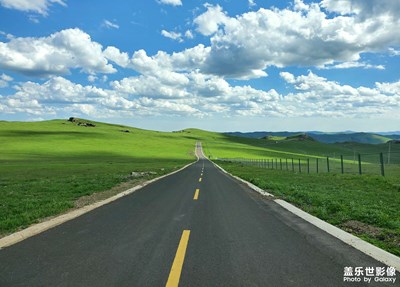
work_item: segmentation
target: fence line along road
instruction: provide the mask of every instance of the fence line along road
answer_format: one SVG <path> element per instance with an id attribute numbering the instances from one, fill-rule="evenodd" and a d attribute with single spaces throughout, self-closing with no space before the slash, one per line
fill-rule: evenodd
<path id="1" fill-rule="evenodd" d="M 239 163 L 248 166 L 254 166 L 274 170 L 283 170 L 301 173 L 325 173 L 357 174 L 374 174 L 384 176 L 400 176 L 400 152 L 393 152 L 391 153 L 355 154 L 350 156 L 351 155 L 317 156 L 309 156 L 279 158 L 274 157 L 266 158 L 218 158 L 218 160 Z"/>

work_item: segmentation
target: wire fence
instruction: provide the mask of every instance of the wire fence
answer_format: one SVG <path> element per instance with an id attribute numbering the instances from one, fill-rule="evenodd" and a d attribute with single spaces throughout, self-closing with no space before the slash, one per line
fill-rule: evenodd
<path id="1" fill-rule="evenodd" d="M 346 155 L 320 156 L 275 158 L 218 158 L 218 160 L 239 163 L 243 165 L 254 166 L 274 170 L 283 170 L 301 173 L 314 173 L 359 174 L 372 174 L 386 176 L 400 177 L 400 152 L 394 152 L 390 153 L 382 153 L 360 154 Z"/>

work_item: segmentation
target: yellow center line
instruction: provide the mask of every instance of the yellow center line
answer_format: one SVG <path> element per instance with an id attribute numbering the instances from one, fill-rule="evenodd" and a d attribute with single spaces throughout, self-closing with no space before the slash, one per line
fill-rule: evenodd
<path id="1" fill-rule="evenodd" d="M 166 287 L 177 287 L 179 283 L 181 273 L 184 261 L 186 251 L 189 239 L 190 234 L 190 230 L 184 230 L 182 234 L 180 242 L 175 256 L 169 276 L 166 285 Z"/>
<path id="2" fill-rule="evenodd" d="M 200 190 L 198 189 L 196 189 L 195 194 L 193 199 L 196 200 L 198 200 Z"/>
<path id="3" fill-rule="evenodd" d="M 201 176 L 199 179 L 199 182 L 203 181 L 202 180 Z"/>

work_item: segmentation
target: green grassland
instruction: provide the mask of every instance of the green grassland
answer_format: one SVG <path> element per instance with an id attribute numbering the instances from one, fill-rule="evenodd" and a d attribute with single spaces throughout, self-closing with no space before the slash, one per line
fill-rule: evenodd
<path id="1" fill-rule="evenodd" d="M 202 141 L 204 153 L 231 172 L 302 208 L 308 212 L 357 235 L 395 254 L 400 254 L 400 144 L 391 144 L 391 164 L 385 166 L 387 176 L 379 176 L 378 153 L 388 151 L 388 143 L 375 145 L 354 143 L 326 144 L 303 138 L 270 137 L 263 139 L 255 139 L 232 136 L 195 129 L 188 129 L 172 133 L 149 131 L 128 127 L 94 122 L 97 127 L 83 127 L 62 119 L 42 122 L 0 122 L 0 237 L 48 217 L 56 215 L 75 207 L 87 204 L 85 198 L 100 195 L 104 198 L 147 179 L 167 173 L 195 160 L 194 147 L 196 141 Z M 282 170 L 264 168 L 223 161 L 224 158 L 235 159 L 249 159 L 282 160 L 284 164 Z M 297 161 L 301 160 L 302 173 L 285 170 L 286 158 L 290 163 L 292 158 Z M 320 173 L 306 174 L 305 162 L 310 159 L 310 169 L 315 170 L 314 161 L 320 160 Z M 151 171 L 155 173 L 136 180 L 129 176 L 132 171 Z M 362 154 L 363 175 L 359 177 L 354 159 L 358 153 Z M 332 172 L 327 173 L 322 164 L 329 155 Z M 344 155 L 346 175 L 340 174 L 340 155 Z"/>
<path id="2" fill-rule="evenodd" d="M 76 201 L 83 196 L 88 196 L 94 193 L 107 190 L 121 183 L 130 183 L 134 184 L 139 180 L 128 177 L 132 171 L 150 171 L 157 173 L 144 177 L 146 179 L 167 173 L 184 165 L 194 160 L 194 140 L 177 133 L 165 133 L 142 130 L 123 126 L 95 123 L 97 127 L 86 127 L 62 120 L 54 120 L 42 122 L 0 122 L 0 234 L 5 234 L 37 222 L 42 218 L 61 213 L 75 206 Z"/>

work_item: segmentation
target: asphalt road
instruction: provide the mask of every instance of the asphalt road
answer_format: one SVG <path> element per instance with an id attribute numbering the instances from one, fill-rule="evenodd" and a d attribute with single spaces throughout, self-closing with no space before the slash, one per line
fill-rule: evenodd
<path id="1" fill-rule="evenodd" d="M 382 283 L 362 284 L 343 282 L 344 267 L 375 267 L 384 265 L 341 242 L 282 208 L 271 200 L 264 198 L 218 169 L 208 159 L 201 160 L 180 172 L 159 180 L 134 193 L 59 226 L 0 251 L 0 286 L 167 286 L 174 286 L 179 279 L 179 286 L 386 286 Z M 397 281 L 387 286 L 399 286 Z"/>

